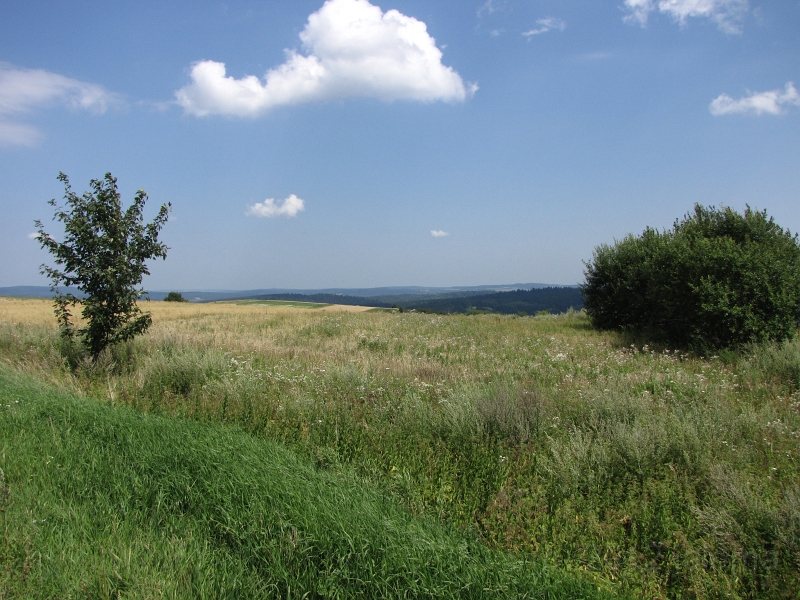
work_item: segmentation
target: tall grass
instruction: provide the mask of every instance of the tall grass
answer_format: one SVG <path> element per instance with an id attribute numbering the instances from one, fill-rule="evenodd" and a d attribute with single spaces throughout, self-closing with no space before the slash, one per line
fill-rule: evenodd
<path id="1" fill-rule="evenodd" d="M 329 313 L 260 307 L 155 306 L 155 325 L 147 336 L 118 349 L 99 363 L 69 371 L 44 318 L 3 315 L 0 356 L 15 366 L 114 404 L 204 421 L 235 423 L 257 438 L 278 440 L 331 473 L 351 474 L 390 493 L 416 515 L 476 531 L 489 546 L 538 557 L 589 576 L 599 584 L 654 598 L 788 597 L 800 587 L 800 509 L 798 343 L 758 347 L 736 356 L 700 357 L 634 344 L 610 334 L 593 332 L 582 314 L 528 318 L 490 316 L 439 316 L 408 313 Z"/>
<path id="2" fill-rule="evenodd" d="M 318 471 L 275 443 L 253 438 L 236 428 L 205 425 L 112 408 L 62 393 L 0 370 L 0 394 L 5 402 L 0 419 L 0 508 L 3 518 L 0 546 L 0 598 L 126 598 L 133 597 L 208 598 L 505 598 L 592 598 L 609 597 L 588 584 L 537 562 L 515 559 L 484 548 L 474 534 L 413 518 L 384 496 L 349 478 Z"/>

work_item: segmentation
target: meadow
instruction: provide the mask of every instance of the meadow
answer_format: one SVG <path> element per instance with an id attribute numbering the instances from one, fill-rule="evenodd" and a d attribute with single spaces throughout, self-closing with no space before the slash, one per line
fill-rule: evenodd
<path id="1" fill-rule="evenodd" d="M 59 340 L 49 301 L 0 299 L 0 358 L 5 369 L 74 395 L 92 398 L 99 408 L 150 415 L 178 427 L 207 427 L 280 448 L 318 474 L 390 499 L 416 522 L 466 536 L 459 544 L 471 544 L 510 561 L 538 561 L 590 584 L 588 589 L 651 598 L 795 598 L 800 585 L 800 341 L 701 357 L 592 329 L 583 313 L 528 317 L 492 315 L 435 315 L 410 312 L 355 312 L 268 305 L 148 303 L 155 322 L 148 333 L 90 363 Z M 4 440 L 1 468 L 8 474 L 11 442 Z M 20 557 L 25 537 L 15 537 Z M 6 488 L 12 500 L 19 482 Z M 17 409 L 5 401 L 8 416 Z"/>

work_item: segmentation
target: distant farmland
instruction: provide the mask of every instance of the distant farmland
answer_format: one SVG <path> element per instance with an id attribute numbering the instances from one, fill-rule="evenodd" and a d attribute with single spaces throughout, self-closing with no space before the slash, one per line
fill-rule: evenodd
<path id="1" fill-rule="evenodd" d="M 549 287 L 527 290 L 519 290 L 502 292 L 461 293 L 441 294 L 431 298 L 424 295 L 399 295 L 366 297 L 335 294 L 301 294 L 297 293 L 261 295 L 244 298 L 250 300 L 263 300 L 368 306 L 387 308 L 394 307 L 409 310 L 419 310 L 443 313 L 466 313 L 472 311 L 486 311 L 501 314 L 521 314 L 534 315 L 542 311 L 555 314 L 566 312 L 570 309 L 579 310 L 584 306 L 582 296 L 578 287 Z"/>

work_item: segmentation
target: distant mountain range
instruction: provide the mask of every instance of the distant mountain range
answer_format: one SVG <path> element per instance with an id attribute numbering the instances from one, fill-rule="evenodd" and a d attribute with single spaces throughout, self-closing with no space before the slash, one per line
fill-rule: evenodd
<path id="1" fill-rule="evenodd" d="M 275 289 L 245 290 L 185 291 L 180 292 L 186 299 L 195 302 L 208 302 L 228 300 L 276 300 L 369 306 L 446 313 L 461 313 L 473 311 L 484 311 L 505 314 L 535 314 L 541 311 L 556 313 L 564 312 L 570 308 L 580 309 L 584 303 L 578 286 L 550 286 L 538 283 L 522 284 L 444 287 L 432 287 L 412 286 L 369 288 L 332 288 L 313 290 Z M 0 288 L 0 296 L 48 298 L 53 295 L 47 286 L 15 286 Z M 168 291 L 150 291 L 147 296 L 152 300 L 163 300 Z M 63 290 L 82 297 L 78 290 L 68 288 Z"/>
<path id="2" fill-rule="evenodd" d="M 425 295 L 415 294 L 367 297 L 321 293 L 313 294 L 270 294 L 237 298 L 237 300 L 266 300 L 307 302 L 369 306 L 439 313 L 493 312 L 503 314 L 522 314 L 533 315 L 541 311 L 556 313 L 565 312 L 571 308 L 580 309 L 583 305 L 582 293 L 578 287 L 546 287 L 526 290 L 522 289 L 498 292 L 486 291 L 480 292 L 468 291 Z"/>
<path id="3" fill-rule="evenodd" d="M 555 287 L 551 284 L 535 283 L 518 283 L 516 284 L 440 287 L 420 286 L 405 286 L 362 288 L 331 288 L 309 289 L 273 288 L 244 290 L 185 290 L 149 291 L 148 296 L 153 300 L 162 300 L 171 291 L 178 291 L 187 299 L 194 302 L 207 302 L 230 299 L 251 298 L 268 295 L 283 294 L 324 294 L 366 297 L 383 297 L 417 295 L 422 296 L 460 294 L 466 293 L 511 291 L 521 289 Z M 53 296 L 48 286 L 13 286 L 9 287 L 0 287 L 0 296 L 48 298 Z M 72 288 L 64 288 L 63 291 L 70 292 L 80 297 L 80 292 Z M 557 286 L 561 287 L 578 287 L 576 286 Z"/>

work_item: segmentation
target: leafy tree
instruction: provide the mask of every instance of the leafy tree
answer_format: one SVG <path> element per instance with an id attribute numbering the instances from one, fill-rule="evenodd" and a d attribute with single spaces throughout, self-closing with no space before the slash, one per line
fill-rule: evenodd
<path id="1" fill-rule="evenodd" d="M 794 335 L 800 323 L 800 247 L 797 236 L 778 226 L 766 212 L 747 208 L 743 215 L 728 207 L 718 208 L 695 205 L 694 211 L 675 223 L 672 229 L 661 232 L 648 228 L 638 238 L 630 235 L 612 245 L 601 245 L 595 249 L 592 261 L 586 265 L 583 293 L 587 313 L 597 328 L 633 331 L 669 343 L 701 349 L 732 347 L 751 342 L 786 339 Z"/>
<path id="2" fill-rule="evenodd" d="M 74 193 L 65 174 L 60 172 L 58 178 L 65 185 L 64 206 L 52 200 L 48 203 L 55 208 L 54 220 L 62 221 L 65 230 L 64 241 L 60 243 L 45 232 L 41 221 L 35 221 L 40 245 L 54 255 L 57 269 L 43 264 L 40 271 L 52 280 L 51 290 L 55 292 L 55 312 L 63 336 L 71 339 L 77 334 L 94 360 L 109 345 L 128 340 L 145 331 L 151 324 L 150 314 L 141 312 L 136 301 L 146 293 L 140 286 L 143 276 L 150 273 L 144 261 L 158 257 L 165 259 L 168 248 L 158 241 L 158 235 L 168 216 L 172 204 L 163 204 L 152 223 L 144 224 L 142 215 L 148 195 L 142 190 L 138 191 L 131 206 L 123 210 L 115 178 L 108 172 L 102 180 L 91 180 L 91 190 L 79 196 Z M 77 330 L 73 324 L 71 311 L 78 302 L 82 302 L 85 325 Z M 71 293 L 61 294 L 58 285 L 77 287 L 86 296 L 82 301 Z"/>
<path id="3" fill-rule="evenodd" d="M 170 291 L 164 299 L 165 302 L 189 302 L 182 295 L 182 294 L 178 292 Z"/>

